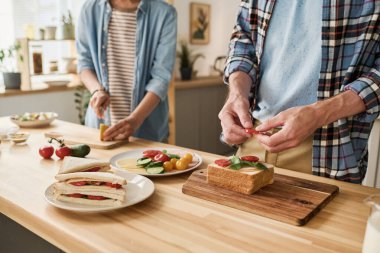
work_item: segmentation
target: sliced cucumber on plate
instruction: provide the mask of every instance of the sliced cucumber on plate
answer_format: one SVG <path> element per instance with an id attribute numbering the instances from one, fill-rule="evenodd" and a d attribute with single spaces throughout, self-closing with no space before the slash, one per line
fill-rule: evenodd
<path id="1" fill-rule="evenodd" d="M 151 168 L 147 168 L 147 170 L 146 170 L 148 174 L 162 174 L 164 172 L 164 168 L 162 167 L 149 167 Z"/>

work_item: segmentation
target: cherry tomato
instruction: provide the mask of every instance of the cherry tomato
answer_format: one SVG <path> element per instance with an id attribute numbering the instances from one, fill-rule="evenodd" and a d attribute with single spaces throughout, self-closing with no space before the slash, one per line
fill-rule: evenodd
<path id="1" fill-rule="evenodd" d="M 163 167 L 165 171 L 169 171 L 173 170 L 174 166 L 172 162 L 170 161 L 166 161 L 165 163 L 164 161 Z"/>
<path id="2" fill-rule="evenodd" d="M 227 159 L 220 159 L 216 160 L 213 162 L 219 166 L 223 167 L 227 167 L 231 165 L 231 161 Z"/>
<path id="3" fill-rule="evenodd" d="M 179 170 L 183 170 L 187 169 L 188 165 L 187 160 L 183 160 L 181 159 L 177 161 L 176 164 L 176 169 Z"/>
<path id="4" fill-rule="evenodd" d="M 105 200 L 106 198 L 107 197 L 99 196 L 88 195 L 87 198 L 93 200 Z"/>
<path id="5" fill-rule="evenodd" d="M 153 160 L 156 162 L 163 162 L 170 161 L 170 157 L 167 155 L 163 153 L 159 153 L 161 154 L 156 154 L 158 155 L 154 156 Z"/>
<path id="6" fill-rule="evenodd" d="M 104 184 L 109 187 L 118 189 L 122 188 L 122 185 L 118 184 L 114 184 L 107 182 Z"/>
<path id="7" fill-rule="evenodd" d="M 182 157 L 187 160 L 188 160 L 188 163 L 191 163 L 193 159 L 193 158 L 192 154 L 188 153 L 187 153 Z"/>
<path id="8" fill-rule="evenodd" d="M 85 195 L 79 193 L 76 193 L 72 194 L 66 194 L 66 196 L 76 198 L 81 198 L 85 196 Z"/>
<path id="9" fill-rule="evenodd" d="M 54 148 L 52 146 L 48 145 L 46 146 L 44 146 L 39 149 L 39 154 L 45 159 L 49 159 L 54 153 Z"/>
<path id="10" fill-rule="evenodd" d="M 245 131 L 246 133 L 254 135 L 252 134 L 260 134 L 260 132 L 253 129 L 250 129 L 246 128 Z"/>
<path id="11" fill-rule="evenodd" d="M 252 162 L 256 162 L 260 160 L 259 159 L 258 157 L 249 155 L 250 156 L 242 156 L 240 159 L 244 161 Z"/>
<path id="12" fill-rule="evenodd" d="M 143 152 L 143 157 L 154 159 L 155 156 L 159 154 L 162 154 L 162 152 L 158 150 L 147 150 Z"/>
<path id="13" fill-rule="evenodd" d="M 173 169 L 176 169 L 176 162 L 179 160 L 177 158 L 173 158 L 169 161 L 173 164 Z"/>
<path id="14" fill-rule="evenodd" d="M 84 181 L 80 181 L 78 182 L 74 182 L 70 183 L 71 185 L 78 186 L 82 186 L 86 185 L 86 182 Z"/>
<path id="15" fill-rule="evenodd" d="M 55 154 L 61 159 L 62 159 L 66 156 L 70 156 L 71 152 L 70 148 L 66 146 L 62 146 L 64 147 L 61 147 L 57 149 L 56 148 Z"/>

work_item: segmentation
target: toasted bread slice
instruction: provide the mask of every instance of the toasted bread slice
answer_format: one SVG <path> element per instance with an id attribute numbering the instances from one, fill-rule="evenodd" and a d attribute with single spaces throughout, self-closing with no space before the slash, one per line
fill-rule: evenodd
<path id="1" fill-rule="evenodd" d="M 268 169 L 264 170 L 253 167 L 246 167 L 239 170 L 233 170 L 228 167 L 222 167 L 215 164 L 209 164 L 207 170 L 207 179 L 208 183 L 220 187 L 230 190 L 246 194 L 252 194 L 261 188 L 269 184 L 273 183 L 274 170 L 273 165 L 265 164 Z"/>

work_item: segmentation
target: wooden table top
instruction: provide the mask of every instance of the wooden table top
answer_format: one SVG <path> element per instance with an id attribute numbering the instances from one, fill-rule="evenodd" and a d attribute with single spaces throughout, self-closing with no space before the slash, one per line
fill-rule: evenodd
<path id="1" fill-rule="evenodd" d="M 0 212 L 66 252 L 309 252 L 346 252 L 361 252 L 366 223 L 370 209 L 362 202 L 369 194 L 380 193 L 380 190 L 280 169 L 275 169 L 276 173 L 294 176 L 336 185 L 340 186 L 340 193 L 319 213 L 307 225 L 300 227 L 287 224 L 182 194 L 181 188 L 190 174 L 153 179 L 156 189 L 154 194 L 142 203 L 120 210 L 96 214 L 87 214 L 64 211 L 49 205 L 44 198 L 45 189 L 52 183 L 61 163 L 59 160 L 42 160 L 38 153 L 38 148 L 46 143 L 43 132 L 54 130 L 54 126 L 66 123 L 56 120 L 50 128 L 25 130 L 32 133 L 26 145 L 16 145 L 6 142 L 0 143 Z M 130 143 L 114 150 L 92 150 L 89 157 L 96 158 L 109 158 L 118 153 L 142 147 L 162 147 L 167 145 L 133 138 Z M 205 161 L 200 168 L 204 168 L 218 156 L 202 152 L 198 152 Z M 0 118 L 0 127 L 11 123 L 7 118 Z"/>

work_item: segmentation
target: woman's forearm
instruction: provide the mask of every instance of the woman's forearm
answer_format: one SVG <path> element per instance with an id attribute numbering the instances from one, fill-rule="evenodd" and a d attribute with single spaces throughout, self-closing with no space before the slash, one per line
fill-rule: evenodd
<path id="1" fill-rule="evenodd" d="M 141 125 L 143 121 L 147 118 L 160 102 L 160 99 L 155 93 L 148 91 L 141 102 L 139 104 L 136 108 L 131 114 L 130 116 L 136 119 L 138 123 L 138 125 Z"/>
<path id="2" fill-rule="evenodd" d="M 98 80 L 96 75 L 93 70 L 88 69 L 84 69 L 86 70 L 81 71 L 80 76 L 81 79 L 84 84 L 88 90 L 92 93 L 96 90 L 98 90 L 102 88 L 102 86 Z"/>

